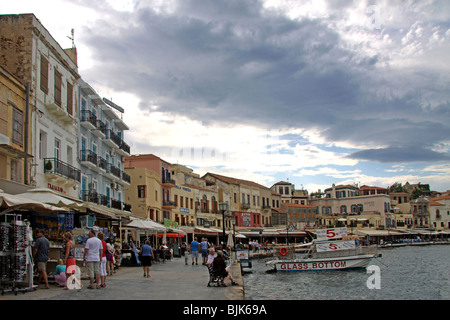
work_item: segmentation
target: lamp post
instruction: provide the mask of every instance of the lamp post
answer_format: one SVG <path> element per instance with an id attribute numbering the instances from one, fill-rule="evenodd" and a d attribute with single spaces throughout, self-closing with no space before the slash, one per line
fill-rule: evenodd
<path id="1" fill-rule="evenodd" d="M 225 244 L 225 212 L 227 211 L 228 207 L 228 203 L 224 202 L 220 202 L 219 205 L 219 209 L 222 213 L 222 217 L 223 231 L 223 239 L 222 243 Z"/>
<path id="2" fill-rule="evenodd" d="M 233 241 L 234 247 L 234 252 L 236 252 L 236 238 L 235 231 L 236 219 L 234 219 L 232 220 L 233 228 L 233 237 L 234 243 Z"/>

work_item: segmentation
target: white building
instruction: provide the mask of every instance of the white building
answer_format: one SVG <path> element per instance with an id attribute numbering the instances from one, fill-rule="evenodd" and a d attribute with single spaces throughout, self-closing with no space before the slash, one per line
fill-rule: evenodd
<path id="1" fill-rule="evenodd" d="M 123 109 L 106 99 L 102 99 L 88 83 L 80 79 L 80 87 L 79 138 L 79 157 L 81 165 L 81 184 L 79 196 L 82 200 L 118 209 L 129 209 L 125 202 L 125 194 L 124 187 L 130 185 L 130 177 L 124 170 L 124 157 L 130 156 L 130 147 L 123 140 L 125 131 L 130 129 L 118 114 L 119 112 L 123 113 Z"/>

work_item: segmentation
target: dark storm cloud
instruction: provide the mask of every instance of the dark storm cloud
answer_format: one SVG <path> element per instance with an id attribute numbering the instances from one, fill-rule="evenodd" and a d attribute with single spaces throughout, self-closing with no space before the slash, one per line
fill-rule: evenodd
<path id="1" fill-rule="evenodd" d="M 142 7 L 132 12 L 118 12 L 106 6 L 111 19 L 99 21 L 86 32 L 85 41 L 93 51 L 97 64 L 84 75 L 118 91 L 133 93 L 140 97 L 142 109 L 156 104 L 160 111 L 187 116 L 204 122 L 245 123 L 267 128 L 291 127 L 298 128 L 318 128 L 329 142 L 346 141 L 361 144 L 390 146 L 383 149 L 371 149 L 354 153 L 350 156 L 357 159 L 371 158 L 382 162 L 410 160 L 426 161 L 447 159 L 446 155 L 429 149 L 449 137 L 448 105 L 444 103 L 432 109 L 424 107 L 418 98 L 407 94 L 392 99 L 371 94 L 371 86 L 377 83 L 370 76 L 376 74 L 377 55 L 359 55 L 343 46 L 340 34 L 330 26 L 327 20 L 303 18 L 297 21 L 263 8 L 259 0 L 226 0 L 218 1 L 183 0 L 178 2 L 175 10 L 169 14 Z M 341 0 L 330 6 L 334 13 L 351 6 L 351 1 Z M 406 89 L 412 92 L 421 92 L 422 88 L 433 87 L 433 83 L 425 83 L 422 87 Z M 421 155 L 410 152 L 412 143 L 416 144 Z"/>

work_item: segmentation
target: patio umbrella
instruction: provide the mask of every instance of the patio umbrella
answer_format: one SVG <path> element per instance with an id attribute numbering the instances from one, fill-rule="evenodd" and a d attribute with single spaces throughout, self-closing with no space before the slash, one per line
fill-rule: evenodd
<path id="1" fill-rule="evenodd" d="M 232 234 L 230 232 L 228 235 L 227 243 L 227 247 L 233 248 L 234 247 L 234 243 Z"/>
<path id="2" fill-rule="evenodd" d="M 123 226 L 128 227 L 129 227 L 147 230 L 150 231 L 159 232 L 163 232 L 167 231 L 167 228 L 160 224 L 148 219 L 144 220 L 145 219 L 134 219 L 129 223 Z"/>

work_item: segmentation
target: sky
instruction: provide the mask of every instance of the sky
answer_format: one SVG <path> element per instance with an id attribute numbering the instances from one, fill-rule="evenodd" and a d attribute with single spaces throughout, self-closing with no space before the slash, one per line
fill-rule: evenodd
<path id="1" fill-rule="evenodd" d="M 254 181 L 269 187 L 279 181 L 288 181 L 310 192 L 340 184 L 353 184 L 387 187 L 395 183 L 430 183 L 432 191 L 450 190 L 450 0 L 363 1 L 341 0 L 17 0 L 0 4 L 1 14 L 33 13 L 64 49 L 72 47 L 72 40 L 68 38 L 74 28 L 74 42 L 78 52 L 79 73 L 98 93 L 124 108 L 123 119 L 131 129 L 124 136 L 134 155 L 152 153 L 171 163 L 186 165 L 200 175 L 211 172 Z"/>

